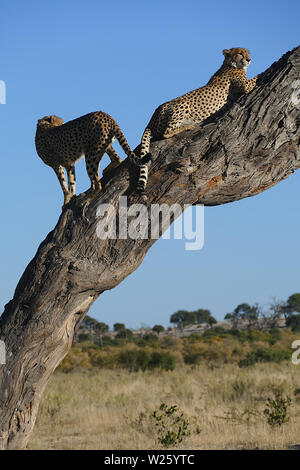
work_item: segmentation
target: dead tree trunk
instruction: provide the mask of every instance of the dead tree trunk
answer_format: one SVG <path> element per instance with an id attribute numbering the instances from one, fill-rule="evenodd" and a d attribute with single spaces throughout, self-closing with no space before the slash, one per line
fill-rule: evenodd
<path id="1" fill-rule="evenodd" d="M 13 298 L 6 306 L 0 320 L 0 339 L 6 343 L 6 365 L 0 365 L 0 449 L 20 449 L 25 447 L 34 424 L 41 396 L 49 378 L 71 347 L 74 332 L 97 297 L 103 292 L 116 286 L 139 266 L 155 239 L 114 239 L 100 240 L 96 233 L 97 221 L 96 210 L 99 205 L 108 202 L 117 208 L 120 196 L 128 195 L 128 207 L 143 200 L 134 192 L 133 183 L 136 179 L 136 171 L 128 159 L 109 177 L 102 179 L 104 188 L 100 195 L 88 206 L 84 217 L 76 201 L 62 213 L 55 228 L 41 244 L 34 259 L 30 262 L 18 284 Z M 222 204 L 252 196 L 269 188 L 288 176 L 300 167 L 299 136 L 300 82 L 299 78 L 300 46 L 284 56 L 260 77 L 257 87 L 247 96 L 242 97 L 231 108 L 221 112 L 192 131 L 188 131 L 169 139 L 151 143 L 151 151 L 155 159 L 151 168 L 147 192 L 148 196 L 147 207 L 152 203 L 161 204 L 203 204 L 209 206 Z"/>

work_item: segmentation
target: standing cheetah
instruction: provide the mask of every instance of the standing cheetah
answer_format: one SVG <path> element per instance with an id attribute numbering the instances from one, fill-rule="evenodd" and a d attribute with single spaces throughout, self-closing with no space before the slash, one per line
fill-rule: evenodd
<path id="1" fill-rule="evenodd" d="M 111 162 L 105 171 L 115 168 L 121 163 L 121 159 L 114 150 L 111 143 L 117 138 L 121 146 L 126 154 L 136 165 L 141 166 L 149 161 L 148 155 L 141 161 L 133 152 L 129 146 L 126 139 L 115 120 L 111 116 L 100 111 L 90 113 L 64 124 L 62 119 L 54 115 L 50 116 L 46 116 L 38 120 L 35 141 L 37 153 L 44 162 L 53 168 L 58 178 L 64 194 L 64 206 L 68 203 L 75 194 L 75 162 L 85 155 L 86 166 L 88 175 L 91 181 L 91 194 L 96 195 L 101 189 L 101 185 L 99 175 L 99 163 L 105 152 L 109 155 Z M 68 179 L 68 186 L 67 186 L 63 166 L 66 170 Z"/>
<path id="2" fill-rule="evenodd" d="M 149 155 L 150 142 L 151 136 L 155 138 L 168 138 L 185 130 L 191 129 L 198 123 L 206 119 L 225 105 L 229 99 L 234 100 L 243 93 L 248 93 L 256 86 L 257 76 L 248 80 L 246 74 L 246 70 L 250 63 L 250 59 L 249 50 L 242 48 L 223 49 L 223 54 L 225 58 L 221 67 L 210 79 L 206 85 L 177 98 L 160 105 L 155 111 L 143 134 L 141 141 L 140 154 L 141 158 L 148 154 Z M 137 188 L 140 192 L 144 191 L 147 183 L 148 175 L 148 169 L 151 158 L 150 154 L 149 162 L 140 168 L 140 174 Z"/>

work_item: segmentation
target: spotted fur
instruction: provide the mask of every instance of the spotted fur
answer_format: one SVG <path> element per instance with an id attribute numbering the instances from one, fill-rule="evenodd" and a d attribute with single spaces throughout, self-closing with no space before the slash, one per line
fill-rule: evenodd
<path id="1" fill-rule="evenodd" d="M 224 49 L 223 54 L 225 58 L 221 67 L 210 79 L 206 85 L 165 103 L 159 106 L 155 111 L 144 131 L 141 142 L 140 155 L 142 157 L 149 154 L 151 136 L 157 139 L 164 138 L 169 138 L 185 130 L 193 129 L 196 124 L 201 122 L 216 112 L 226 104 L 228 99 L 235 100 L 242 94 L 248 93 L 256 86 L 257 76 L 248 80 L 246 74 L 246 70 L 251 61 L 250 60 L 249 50 L 242 48 L 233 48 L 228 50 Z M 140 167 L 140 175 L 138 183 L 138 191 L 143 192 L 147 184 L 149 163 Z"/>
<path id="2" fill-rule="evenodd" d="M 75 164 L 81 157 L 85 156 L 87 173 L 91 181 L 91 192 L 96 195 L 101 189 L 101 185 L 99 175 L 99 163 L 105 152 L 110 156 L 111 163 L 104 171 L 110 170 L 118 166 L 122 161 L 112 147 L 112 143 L 116 137 L 126 154 L 136 165 L 140 166 L 148 161 L 148 157 L 142 161 L 136 156 L 129 146 L 126 139 L 115 120 L 109 115 L 100 111 L 90 113 L 64 124 L 62 119 L 54 115 L 50 116 L 46 116 L 38 120 L 35 140 L 37 152 L 41 159 L 54 170 L 57 176 L 64 194 L 64 206 L 68 203 L 75 194 Z M 68 181 L 68 186 L 66 183 L 64 168 L 66 169 Z"/>

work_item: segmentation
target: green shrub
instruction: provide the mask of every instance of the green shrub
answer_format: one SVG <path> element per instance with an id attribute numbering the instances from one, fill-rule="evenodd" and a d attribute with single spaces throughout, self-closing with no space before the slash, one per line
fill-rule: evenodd
<path id="1" fill-rule="evenodd" d="M 145 370 L 148 366 L 149 362 L 149 356 L 145 350 L 139 349 L 137 350 L 128 350 L 120 352 L 118 358 L 118 365 L 123 368 L 129 369 L 131 371 Z"/>
<path id="2" fill-rule="evenodd" d="M 188 352 L 188 353 L 184 355 L 184 363 L 190 365 L 195 365 L 200 363 L 201 361 L 201 354 L 198 353 L 200 352 Z"/>
<path id="3" fill-rule="evenodd" d="M 156 334 L 154 333 L 148 333 L 143 336 L 143 340 L 146 342 L 158 342 L 158 338 Z"/>
<path id="4" fill-rule="evenodd" d="M 196 333 L 193 333 L 187 337 L 186 336 L 186 340 L 190 343 L 194 343 L 200 341 L 201 341 L 202 338 L 200 334 Z"/>
<path id="5" fill-rule="evenodd" d="M 260 349 L 262 348 L 252 351 L 247 354 L 245 359 L 243 359 L 238 363 L 239 367 L 245 367 L 253 365 L 260 362 L 274 362 L 278 363 L 284 360 L 290 359 L 291 353 L 285 350 Z"/>
<path id="6" fill-rule="evenodd" d="M 162 351 L 160 352 L 156 351 L 151 354 L 150 359 L 148 364 L 148 368 L 151 369 L 157 368 L 161 368 L 165 370 L 174 370 L 175 366 L 175 357 L 171 354 L 168 352 Z"/>
<path id="7" fill-rule="evenodd" d="M 300 314 L 296 314 L 294 315 L 290 315 L 287 320 L 286 323 L 286 325 L 290 327 L 293 332 L 300 332 Z"/>
<path id="8" fill-rule="evenodd" d="M 277 341 L 279 341 L 281 337 L 280 330 L 277 328 L 273 328 L 269 330 L 270 337 L 269 341 L 270 345 L 274 345 Z"/>
<path id="9" fill-rule="evenodd" d="M 225 336 L 223 335 L 228 336 L 228 330 L 227 330 L 222 327 L 216 327 L 214 328 L 210 328 L 205 331 L 202 336 L 205 338 L 206 337 L 218 336 L 222 337 Z"/>
<path id="10" fill-rule="evenodd" d="M 149 352 L 144 349 L 127 349 L 120 352 L 118 356 L 118 366 L 124 368 L 134 371 L 150 369 L 159 368 L 166 370 L 174 370 L 175 366 L 175 357 L 168 352 L 163 351 L 159 351 Z"/>
<path id="11" fill-rule="evenodd" d="M 128 339 L 133 337 L 133 334 L 131 330 L 129 329 L 123 328 L 125 329 L 121 329 L 117 330 L 118 332 L 115 337 L 117 339 Z"/>
<path id="12" fill-rule="evenodd" d="M 153 412 L 150 416 L 154 423 L 157 435 L 157 440 L 162 446 L 167 447 L 175 446 L 183 441 L 184 437 L 190 435 L 189 429 L 189 422 L 180 411 L 177 405 L 173 405 L 168 407 L 165 403 L 161 403 L 158 409 L 153 411 Z"/>
<path id="13" fill-rule="evenodd" d="M 235 332 L 235 335 L 242 343 L 247 342 L 251 343 L 255 341 L 268 342 L 270 338 L 270 334 L 268 332 L 264 332 L 256 329 L 248 329 L 250 330 L 243 329 L 245 330 L 240 330 L 239 332 Z"/>
<path id="14" fill-rule="evenodd" d="M 86 333 L 80 333 L 78 336 L 78 341 L 81 342 L 90 341 L 91 339 L 91 335 Z"/>
<path id="15" fill-rule="evenodd" d="M 168 349 L 173 349 L 177 348 L 178 342 L 179 340 L 175 338 L 168 336 L 164 336 L 160 342 L 160 344 L 161 348 Z"/>
<path id="16" fill-rule="evenodd" d="M 289 421 L 289 409 L 291 404 L 291 400 L 288 395 L 285 399 L 280 390 L 276 390 L 274 394 L 275 395 L 274 399 L 268 398 L 265 410 L 264 409 L 264 414 L 266 417 L 268 423 L 271 427 L 280 426 L 285 423 Z"/>
<path id="17" fill-rule="evenodd" d="M 102 339 L 103 345 L 104 346 L 112 346 L 116 345 L 116 343 L 113 338 L 112 338 L 108 335 L 104 335 Z"/>

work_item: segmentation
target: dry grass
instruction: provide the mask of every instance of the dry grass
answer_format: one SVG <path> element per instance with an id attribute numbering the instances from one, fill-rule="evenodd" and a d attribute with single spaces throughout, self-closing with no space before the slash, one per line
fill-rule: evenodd
<path id="1" fill-rule="evenodd" d="M 154 428 L 149 417 L 150 413 L 163 402 L 169 405 L 177 404 L 189 419 L 191 434 L 176 449 L 286 449 L 290 445 L 300 443 L 300 380 L 298 368 L 290 363 L 272 364 L 268 363 L 241 369 L 236 364 L 225 364 L 219 367 L 200 366 L 194 367 L 183 366 L 171 372 L 160 370 L 132 373 L 123 370 L 75 371 L 68 374 L 57 372 L 52 378 L 45 392 L 40 408 L 35 428 L 28 446 L 31 449 L 159 449 Z M 273 397 L 273 388 L 280 388 L 284 395 L 289 395 L 292 400 L 290 421 L 278 429 L 271 429 L 262 413 L 268 397 Z"/>

